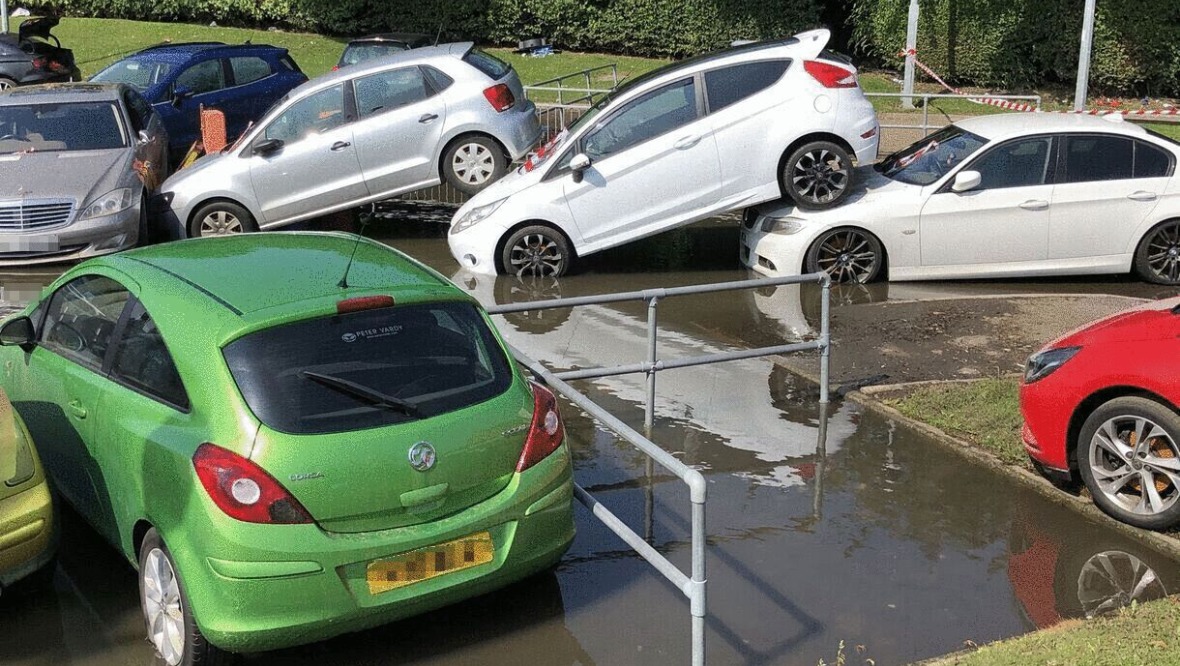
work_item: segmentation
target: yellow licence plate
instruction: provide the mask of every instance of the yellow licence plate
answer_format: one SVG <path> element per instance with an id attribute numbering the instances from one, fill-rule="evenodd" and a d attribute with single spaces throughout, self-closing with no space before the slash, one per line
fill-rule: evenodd
<path id="1" fill-rule="evenodd" d="M 373 561 L 367 566 L 367 581 L 370 594 L 377 594 L 400 588 L 445 574 L 478 566 L 492 561 L 494 557 L 493 541 L 489 532 L 484 531 L 441 544 L 434 545 L 391 558 Z"/>

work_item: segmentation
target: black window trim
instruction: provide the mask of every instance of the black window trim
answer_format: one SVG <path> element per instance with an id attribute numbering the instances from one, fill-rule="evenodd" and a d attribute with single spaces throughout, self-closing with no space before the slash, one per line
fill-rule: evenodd
<path id="1" fill-rule="evenodd" d="M 990 155 L 993 151 L 1010 144 L 1032 139 L 1047 138 L 1051 140 L 1048 168 L 1043 186 L 1056 184 L 1059 170 L 1059 148 L 1061 144 L 1061 134 L 1057 133 L 1045 132 L 1023 135 L 990 143 L 972 155 L 955 170 L 946 176 L 943 184 L 938 187 L 934 194 L 940 194 L 952 192 L 952 187 L 958 174 L 964 171 L 971 171 L 974 164 Z M 1010 188 L 999 188 L 981 189 L 977 188 L 970 191 L 990 191 L 994 189 L 1012 189 Z"/>
<path id="2" fill-rule="evenodd" d="M 1124 139 L 1132 142 L 1132 174 L 1131 178 L 1112 180 L 1136 180 L 1165 177 L 1170 178 L 1175 175 L 1177 161 L 1174 152 L 1152 141 L 1143 138 L 1121 133 L 1094 131 L 1071 131 L 1059 134 L 1059 143 L 1064 144 L 1065 140 L 1075 137 L 1108 137 Z M 1139 144 L 1145 144 L 1164 153 L 1169 161 L 1169 170 L 1165 176 L 1142 177 L 1134 175 L 1135 162 Z M 1055 179 L 1053 184 L 1070 185 L 1109 182 L 1113 179 L 1106 179 L 1071 182 Z M 1064 173 L 1066 154 L 1065 150 L 1059 150 L 1056 174 L 1059 175 Z"/>

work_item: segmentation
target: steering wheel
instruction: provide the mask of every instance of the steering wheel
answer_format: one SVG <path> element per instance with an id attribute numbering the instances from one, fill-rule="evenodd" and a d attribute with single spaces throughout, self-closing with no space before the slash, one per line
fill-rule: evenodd
<path id="1" fill-rule="evenodd" d="M 86 350 L 86 340 L 80 332 L 67 324 L 58 322 L 53 328 L 49 337 L 64 348 L 69 351 L 77 353 Z"/>

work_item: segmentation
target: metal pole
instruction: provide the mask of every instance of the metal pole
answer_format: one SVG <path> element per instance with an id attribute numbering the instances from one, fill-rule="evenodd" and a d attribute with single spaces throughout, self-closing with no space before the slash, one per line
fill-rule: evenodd
<path id="1" fill-rule="evenodd" d="M 647 373 L 647 394 L 645 408 L 645 430 L 649 438 L 654 424 L 654 408 L 656 389 L 657 336 L 657 312 L 658 296 L 651 296 L 648 302 L 648 360 L 651 365 Z"/>
<path id="2" fill-rule="evenodd" d="M 914 55 L 916 46 L 919 12 L 918 0 L 910 0 L 908 16 L 906 43 L 906 56 L 904 69 L 903 90 L 904 96 L 901 101 L 903 108 L 914 109 L 912 97 L 914 82 Z"/>
<path id="3" fill-rule="evenodd" d="M 828 403 L 829 399 L 828 394 L 830 350 L 830 327 L 829 323 L 830 311 L 830 278 L 825 274 L 821 281 L 821 328 L 820 337 L 822 346 L 820 360 L 820 405 Z"/>
<path id="4" fill-rule="evenodd" d="M 923 95 L 923 119 L 922 123 L 923 127 L 923 135 L 925 136 L 929 134 L 929 99 L 930 99 L 928 95 Z"/>
<path id="5" fill-rule="evenodd" d="M 692 586 L 697 591 L 691 600 L 693 651 L 692 660 L 694 666 L 705 666 L 705 618 L 707 614 L 706 594 L 705 543 L 706 536 L 705 527 L 705 506 L 704 497 L 699 500 L 694 499 L 692 503 Z"/>
<path id="6" fill-rule="evenodd" d="M 7 34 L 9 31 L 9 16 L 7 0 L 0 0 L 0 32 Z"/>
<path id="7" fill-rule="evenodd" d="M 1080 111 L 1084 110 L 1086 103 L 1092 39 L 1094 27 L 1095 9 L 1096 0 L 1086 0 L 1083 20 L 1074 105 L 1074 111 Z"/>

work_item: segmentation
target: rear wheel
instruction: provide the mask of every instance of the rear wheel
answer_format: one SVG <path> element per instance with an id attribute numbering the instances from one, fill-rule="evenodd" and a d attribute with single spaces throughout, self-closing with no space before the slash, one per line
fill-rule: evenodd
<path id="1" fill-rule="evenodd" d="M 568 271 L 572 259 L 568 244 L 563 234 L 551 227 L 544 225 L 533 225 L 521 229 L 512 234 L 504 245 L 501 256 L 501 263 L 506 274 L 518 276 L 545 276 L 560 277 Z"/>
<path id="2" fill-rule="evenodd" d="M 198 237 L 227 235 L 251 232 L 257 230 L 253 218 L 245 208 L 235 203 L 226 201 L 217 201 L 202 206 L 194 215 L 189 228 L 189 237 Z"/>
<path id="3" fill-rule="evenodd" d="M 818 238 L 809 249 L 804 263 L 808 273 L 827 272 L 833 282 L 869 283 L 880 275 L 884 262 L 882 246 L 876 237 L 864 230 L 847 227 L 842 227 L 827 231 Z"/>
<path id="4" fill-rule="evenodd" d="M 17 85 L 15 81 L 9 78 L 5 77 L 0 77 L 0 92 L 13 88 Z"/>
<path id="5" fill-rule="evenodd" d="M 504 175 L 507 169 L 507 159 L 497 143 L 488 136 L 469 135 L 460 138 L 453 142 L 444 153 L 442 169 L 446 180 L 452 185 L 466 194 L 475 194 Z"/>
<path id="6" fill-rule="evenodd" d="M 1180 285 L 1180 220 L 1169 220 L 1157 226 L 1147 233 L 1139 245 L 1134 258 L 1134 267 L 1137 274 L 1146 281 L 1166 285 Z"/>
<path id="7" fill-rule="evenodd" d="M 814 141 L 801 146 L 790 155 L 784 165 L 781 180 L 782 189 L 801 208 L 817 210 L 836 206 L 848 191 L 851 180 L 851 160 L 846 150 L 831 141 Z"/>

